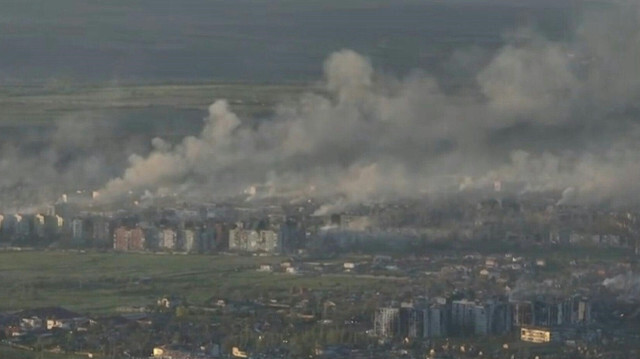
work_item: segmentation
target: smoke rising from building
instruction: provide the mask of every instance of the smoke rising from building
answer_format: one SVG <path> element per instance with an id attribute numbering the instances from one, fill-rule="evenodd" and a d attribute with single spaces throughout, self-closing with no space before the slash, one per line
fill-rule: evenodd
<path id="1" fill-rule="evenodd" d="M 602 285 L 613 292 L 619 294 L 618 299 L 625 301 L 634 302 L 640 301 L 640 277 L 636 274 L 632 272 L 628 272 L 626 273 L 617 275 L 613 277 L 605 279 L 602 283 Z"/>
<path id="2" fill-rule="evenodd" d="M 506 43 L 475 76 L 471 88 L 444 89 L 435 77 L 418 71 L 401 78 L 378 72 L 368 58 L 348 49 L 330 54 L 324 65 L 322 91 L 302 94 L 296 102 L 280 104 L 273 115 L 256 123 L 239 118 L 226 100 L 216 100 L 210 107 L 201 132 L 173 144 L 162 139 L 153 139 L 150 152 L 130 155 L 126 167 L 100 190 L 101 201 L 116 201 L 131 191 L 176 192 L 185 197 L 202 198 L 240 193 L 250 185 L 263 184 L 273 189 L 268 193 L 292 196 L 341 196 L 341 201 L 355 202 L 441 192 L 450 189 L 491 187 L 495 181 L 523 183 L 525 191 L 562 191 L 571 187 L 571 202 L 579 203 L 635 204 L 640 193 L 640 133 L 638 103 L 640 88 L 637 60 L 640 56 L 640 7 L 632 2 L 586 14 L 570 42 L 555 42 L 542 38 L 529 28 L 506 35 Z M 90 152 L 86 159 L 79 154 L 87 143 L 64 140 L 64 145 L 53 142 L 53 146 L 36 157 L 21 157 L 20 149 L 8 148 L 1 152 L 0 168 L 9 173 L 44 172 L 39 178 L 65 179 L 95 184 L 95 176 L 112 176 L 103 154 Z M 61 146 L 72 146 L 80 158 L 70 158 L 62 168 L 51 165 L 40 168 L 43 162 L 60 164 Z M 0 183 L 7 189 L 19 182 L 11 174 Z M 451 178 L 466 178 L 464 183 L 451 183 Z"/>

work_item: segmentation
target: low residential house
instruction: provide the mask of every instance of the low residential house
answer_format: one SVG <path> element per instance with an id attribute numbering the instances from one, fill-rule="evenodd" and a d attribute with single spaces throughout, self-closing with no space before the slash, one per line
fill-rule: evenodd
<path id="1" fill-rule="evenodd" d="M 5 327 L 4 332 L 5 336 L 11 338 L 16 338 L 24 336 L 27 334 L 27 331 L 20 326 L 18 325 L 13 325 Z"/>
<path id="2" fill-rule="evenodd" d="M 156 301 L 158 306 L 163 308 L 172 309 L 182 304 L 182 300 L 181 299 L 177 297 L 172 295 L 173 296 L 167 296 L 160 298 Z"/>
<path id="3" fill-rule="evenodd" d="M 161 346 L 153 348 L 153 358 L 168 359 L 186 359 L 195 358 L 188 349 L 174 346 Z"/>
<path id="4" fill-rule="evenodd" d="M 25 330 L 28 331 L 34 330 L 36 329 L 40 329 L 44 327 L 44 322 L 41 317 L 33 316 L 31 317 L 24 317 L 20 318 L 20 327 Z"/>
<path id="5" fill-rule="evenodd" d="M 344 272 L 350 272 L 356 269 L 356 264 L 352 262 L 347 262 L 343 263 Z"/>
<path id="6" fill-rule="evenodd" d="M 153 358 L 162 359 L 207 359 L 218 358 L 220 355 L 220 349 L 218 344 L 210 348 L 203 347 L 193 350 L 187 347 L 176 345 L 164 345 L 153 348 Z"/>
<path id="7" fill-rule="evenodd" d="M 62 329 L 75 329 L 79 324 L 87 322 L 88 318 L 78 313 L 76 313 L 60 307 L 44 307 L 46 308 L 41 308 L 26 310 L 15 315 L 20 319 L 20 326 L 26 330 L 32 330 L 41 329 L 52 330 L 57 328 Z"/>
<path id="8" fill-rule="evenodd" d="M 488 268 L 494 268 L 498 267 L 498 263 L 496 258 L 491 257 L 487 257 L 485 260 L 485 266 Z"/>

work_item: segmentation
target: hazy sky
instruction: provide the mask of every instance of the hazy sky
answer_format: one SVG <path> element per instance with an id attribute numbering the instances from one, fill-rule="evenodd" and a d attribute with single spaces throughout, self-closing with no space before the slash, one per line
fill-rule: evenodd
<path id="1" fill-rule="evenodd" d="M 221 80 L 261 82 L 300 81 L 315 80 L 322 74 L 318 66 L 330 52 L 348 48 L 371 58 L 377 67 L 400 74 L 416 68 L 438 69 L 443 59 L 454 49 L 471 45 L 492 48 L 499 46 L 506 31 L 525 25 L 535 26 L 551 38 L 564 37 L 576 7 L 570 4 L 576 0 L 522 0 L 500 1 L 468 0 L 447 1 L 413 0 L 304 0 L 300 1 L 284 0 L 114 0 L 108 1 L 88 0 L 3 0 L 0 17 L 0 80 L 15 82 L 57 80 L 90 82 L 119 81 L 198 81 Z"/>

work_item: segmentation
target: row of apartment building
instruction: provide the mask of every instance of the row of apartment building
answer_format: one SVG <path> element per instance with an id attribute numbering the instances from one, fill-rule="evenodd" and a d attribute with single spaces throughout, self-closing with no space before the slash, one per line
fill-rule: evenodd
<path id="1" fill-rule="evenodd" d="M 173 228 L 169 227 L 159 228 L 151 226 L 119 226 L 113 230 L 113 249 L 121 251 L 165 250 L 170 251 L 205 252 L 214 249 L 227 249 L 232 251 L 247 252 L 280 253 L 290 249 L 286 244 L 290 241 L 292 236 L 297 235 L 286 226 L 268 226 L 264 227 L 252 226 L 242 223 L 237 223 L 229 230 L 225 225 L 221 224 L 210 227 Z"/>
<path id="2" fill-rule="evenodd" d="M 217 245 L 217 237 L 221 236 L 220 231 L 210 230 L 203 228 L 180 228 L 178 229 L 135 226 L 131 227 L 123 226 L 119 226 L 113 230 L 113 249 L 117 251 L 133 251 L 156 250 L 193 252 L 204 252 L 216 249 Z"/>
<path id="3" fill-rule="evenodd" d="M 65 222 L 61 216 L 55 215 L 33 214 L 20 214 L 0 215 L 0 239 L 7 240 L 34 238 L 41 238 L 59 235 L 63 231 Z"/>
<path id="4" fill-rule="evenodd" d="M 475 301 L 464 299 L 450 301 L 444 298 L 437 298 L 432 304 L 425 300 L 415 303 L 405 303 L 376 309 L 374 321 L 374 334 L 381 338 L 432 338 L 456 336 L 485 336 L 506 334 L 512 332 L 514 328 L 533 327 L 556 327 L 586 324 L 591 322 L 590 301 L 586 298 L 576 296 L 562 300 L 556 300 L 550 301 L 538 299 L 511 302 L 505 299 L 492 299 L 484 301 Z"/>

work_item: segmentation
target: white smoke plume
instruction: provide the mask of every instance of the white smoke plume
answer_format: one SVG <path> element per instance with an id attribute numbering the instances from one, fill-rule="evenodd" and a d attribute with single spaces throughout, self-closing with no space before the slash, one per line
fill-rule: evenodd
<path id="1" fill-rule="evenodd" d="M 523 277 L 517 280 L 514 288 L 508 291 L 509 300 L 513 301 L 526 300 L 531 300 L 533 297 L 542 295 L 560 297 L 562 294 L 562 286 L 552 279 L 548 279 L 541 282 L 528 278 Z"/>
<path id="2" fill-rule="evenodd" d="M 638 114 L 635 104 L 640 94 L 640 77 L 635 60 L 640 54 L 640 26 L 636 5 L 626 5 L 606 15 L 609 26 L 605 29 L 588 17 L 570 44 L 547 41 L 530 31 L 521 31 L 477 74 L 476 81 L 479 92 L 444 93 L 434 77 L 419 72 L 402 79 L 376 74 L 370 61 L 353 51 L 345 50 L 332 54 L 324 64 L 324 94 L 305 94 L 294 105 L 281 105 L 275 116 L 253 127 L 245 126 L 222 99 L 210 106 L 203 131 L 198 136 L 186 138 L 173 148 L 155 145 L 155 150 L 147 156 L 132 156 L 124 175 L 109 182 L 103 191 L 104 198 L 115 198 L 131 189 L 152 189 L 177 183 L 189 183 L 192 190 L 214 194 L 237 193 L 249 184 L 268 182 L 280 191 L 313 187 L 315 195 L 341 194 L 352 201 L 442 190 L 438 184 L 444 175 L 471 177 L 465 186 L 487 186 L 496 180 L 526 183 L 525 190 L 536 191 L 571 189 L 571 201 L 611 201 L 623 203 L 640 195 L 640 187 L 634 179 L 640 174 L 640 158 Z M 595 31 L 594 27 L 611 35 L 625 35 L 613 39 Z"/>
<path id="3" fill-rule="evenodd" d="M 577 196 L 577 195 L 576 191 L 574 187 L 568 187 L 562 192 L 561 199 L 555 204 L 560 205 L 572 204 L 575 200 Z"/>
<path id="4" fill-rule="evenodd" d="M 617 275 L 613 277 L 605 279 L 602 283 L 603 286 L 615 293 L 619 295 L 618 299 L 630 302 L 636 302 L 640 301 L 640 276 L 631 272 Z"/>
<path id="5" fill-rule="evenodd" d="M 325 62 L 321 91 L 302 94 L 296 101 L 278 106 L 274 115 L 257 122 L 239 118 L 225 100 L 216 100 L 210 107 L 202 131 L 173 144 L 160 138 L 152 140 L 149 151 L 143 147 L 128 157 L 128 166 L 102 188 L 99 199 L 107 202 L 116 201 L 132 191 L 148 193 L 167 192 L 200 198 L 239 194 L 250 185 L 263 184 L 271 189 L 269 195 L 338 197 L 338 208 L 347 203 L 491 186 L 496 181 L 522 183 L 526 191 L 562 191 L 571 187 L 572 203 L 636 204 L 640 195 L 640 107 L 640 75 L 637 60 L 640 56 L 640 5 L 629 2 L 587 13 L 570 42 L 549 41 L 528 28 L 515 32 L 475 75 L 470 88 L 444 89 L 435 77 L 418 71 L 402 78 L 380 73 L 366 57 L 348 49 L 331 54 Z M 58 163 L 63 151 L 54 146 L 54 150 L 39 152 L 38 156 L 15 162 L 12 158 L 21 156 L 14 147 L 3 149 L 0 161 L 1 172 L 44 173 L 43 178 L 78 180 L 113 173 L 113 162 L 100 153 L 90 152 L 86 158 L 69 161 L 63 170 L 49 166 L 39 170 L 43 155 Z M 69 141 L 77 152 L 90 146 L 83 141 Z M 455 54 L 458 63 L 464 64 L 464 50 Z M 20 182 L 10 179 L 7 188 Z"/>

